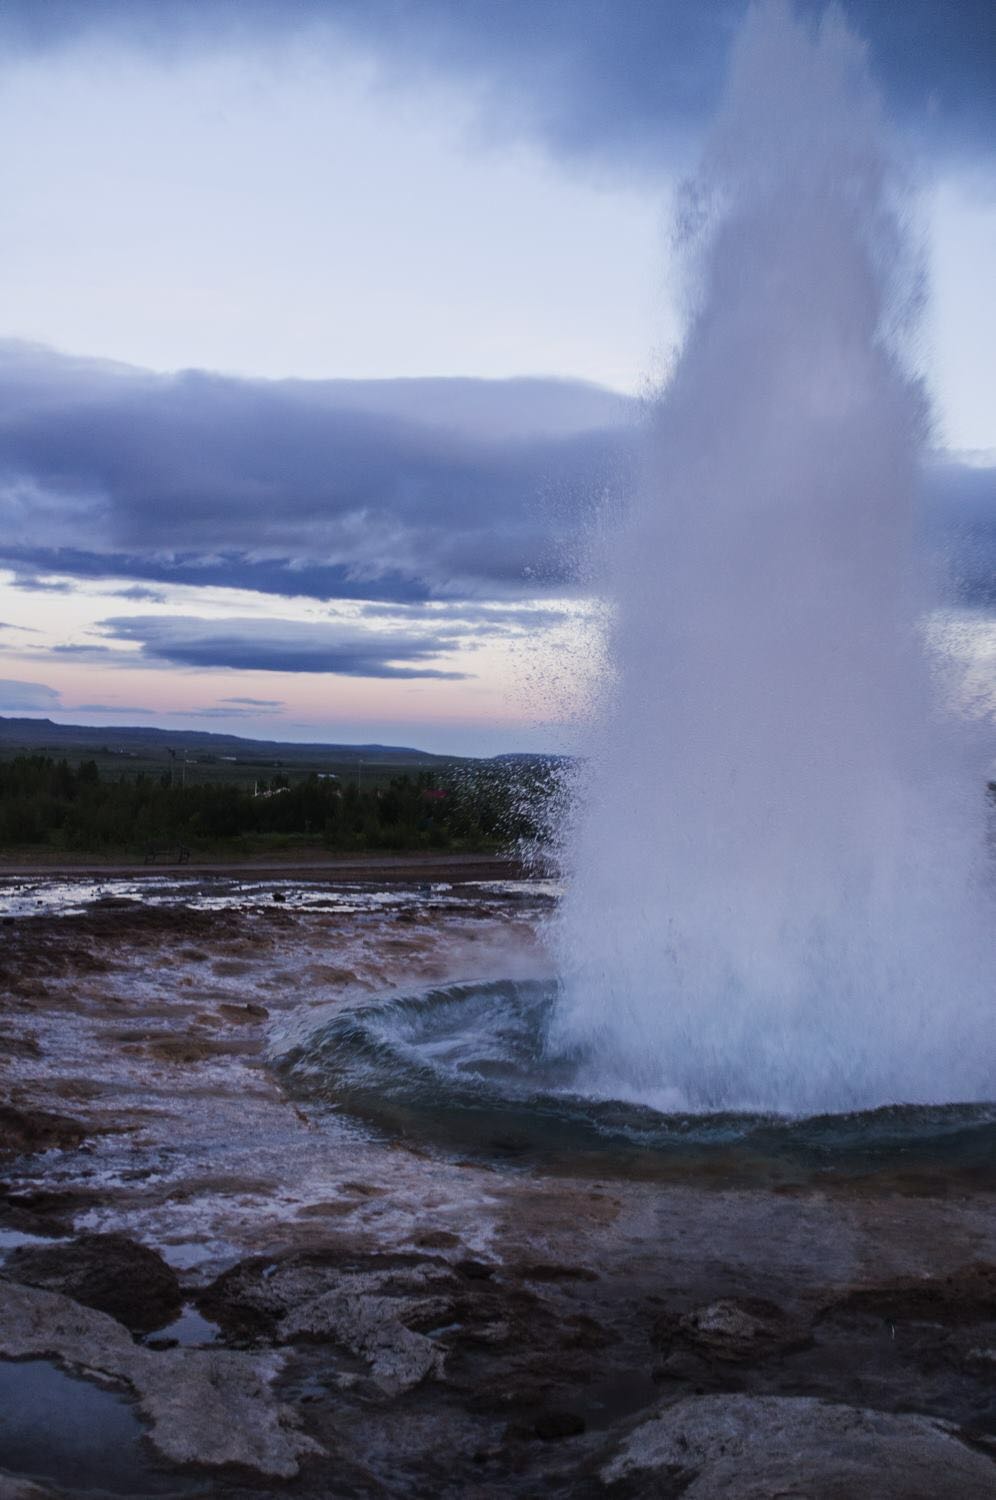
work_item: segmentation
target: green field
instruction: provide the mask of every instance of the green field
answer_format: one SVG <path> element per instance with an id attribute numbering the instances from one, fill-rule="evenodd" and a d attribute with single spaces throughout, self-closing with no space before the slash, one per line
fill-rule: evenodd
<path id="1" fill-rule="evenodd" d="M 136 859 L 153 850 L 185 849 L 197 855 L 230 859 L 308 850 L 340 853 L 493 852 L 542 835 L 559 781 L 556 767 L 544 758 L 511 756 L 488 761 L 445 758 L 405 747 L 273 744 L 207 734 L 131 729 L 107 731 L 28 720 L 0 720 L 0 853 L 6 861 L 88 857 Z"/>
<path id="2" fill-rule="evenodd" d="M 393 778 L 423 771 L 441 772 L 477 764 L 474 760 L 434 755 L 414 748 L 376 745 L 312 744 L 260 740 L 198 731 L 169 731 L 139 726 L 109 728 L 56 724 L 48 719 L 0 718 L 0 762 L 25 754 L 39 754 L 77 766 L 84 761 L 94 761 L 102 776 L 170 776 L 176 784 L 236 784 L 250 792 L 256 783 L 282 772 L 291 782 L 314 775 L 333 775 L 360 788 L 385 788 Z"/>

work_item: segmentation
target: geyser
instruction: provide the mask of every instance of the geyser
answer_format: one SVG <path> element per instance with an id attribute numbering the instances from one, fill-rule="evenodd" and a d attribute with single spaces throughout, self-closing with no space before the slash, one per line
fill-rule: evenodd
<path id="1" fill-rule="evenodd" d="M 569 888 L 551 931 L 561 978 L 546 1047 L 578 1059 L 577 1082 L 591 1092 L 677 1110 L 842 1111 L 888 1104 L 992 1099 L 994 1094 L 993 909 L 985 888 L 984 782 L 940 712 L 921 634 L 928 597 L 915 540 L 919 450 L 928 425 L 923 395 L 904 358 L 917 297 L 897 180 L 888 158 L 862 48 L 833 13 L 813 35 L 782 4 L 754 11 L 738 45 L 727 104 L 685 211 L 693 305 L 683 349 L 651 424 L 644 482 L 609 555 L 609 670 L 562 843 Z"/>

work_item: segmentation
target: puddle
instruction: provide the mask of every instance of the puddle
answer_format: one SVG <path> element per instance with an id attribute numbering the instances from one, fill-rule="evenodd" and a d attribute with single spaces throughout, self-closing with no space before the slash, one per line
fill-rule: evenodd
<path id="1" fill-rule="evenodd" d="M 218 1242 L 210 1243 L 186 1242 L 174 1244 L 167 1243 L 157 1243 L 155 1247 L 171 1267 L 176 1271 L 193 1270 L 209 1262 L 227 1257 L 233 1260 L 238 1259 L 238 1253 L 233 1247 Z"/>
<path id="2" fill-rule="evenodd" d="M 0 1228 L 0 1262 L 7 1252 L 23 1246 L 46 1246 L 64 1242 L 66 1237 L 41 1235 L 17 1230 Z"/>
<path id="3" fill-rule="evenodd" d="M 91 1492 L 138 1496 L 191 1495 L 192 1483 L 155 1469 L 141 1440 L 144 1429 L 126 1397 L 69 1375 L 53 1363 L 42 1360 L 0 1361 L 0 1470 L 65 1486 L 72 1494 Z"/>
<path id="4" fill-rule="evenodd" d="M 168 1340 L 183 1346 L 192 1347 L 203 1346 L 215 1342 L 219 1336 L 220 1330 L 217 1324 L 203 1317 L 193 1304 L 187 1304 L 177 1319 L 167 1326 L 158 1330 L 145 1341 L 156 1347 L 162 1347 Z"/>

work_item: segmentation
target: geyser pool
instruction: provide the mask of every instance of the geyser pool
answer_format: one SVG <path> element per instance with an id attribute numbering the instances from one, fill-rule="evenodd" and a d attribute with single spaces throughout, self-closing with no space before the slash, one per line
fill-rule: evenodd
<path id="1" fill-rule="evenodd" d="M 568 888 L 550 932 L 561 980 L 545 1040 L 548 1054 L 576 1059 L 576 1088 L 685 1111 L 761 1110 L 798 1114 L 994 1097 L 994 916 L 984 842 L 984 766 L 973 764 L 942 712 L 921 629 L 932 600 L 916 545 L 919 460 L 928 425 L 923 389 L 906 364 L 918 289 L 899 183 L 888 156 L 862 48 L 832 12 L 815 34 L 774 3 L 752 12 L 738 46 L 728 101 L 685 209 L 692 308 L 683 350 L 649 425 L 644 480 L 603 561 L 612 609 L 605 679 L 560 845 Z"/>
<path id="2" fill-rule="evenodd" d="M 694 1174 L 703 1167 L 715 1181 L 800 1178 L 823 1172 L 863 1175 L 871 1171 L 943 1172 L 946 1181 L 991 1171 L 996 1133 L 996 1105 L 899 1107 L 794 1120 L 778 1115 L 733 1110 L 703 1114 L 591 1094 L 584 1062 L 545 1054 L 543 1040 L 558 993 L 554 980 L 538 979 L 467 983 L 371 1000 L 340 1012 L 306 1030 L 277 1060 L 282 1078 L 293 1094 L 314 1106 L 348 1114 L 393 1137 L 413 1138 L 462 1155 L 472 1154 L 513 1165 L 556 1164 L 573 1173 Z"/>
<path id="3" fill-rule="evenodd" d="M 996 1136 L 996 929 L 991 862 L 985 843 L 985 769 L 942 704 L 944 686 L 925 648 L 924 621 L 936 601 L 918 545 L 919 461 L 930 424 L 921 382 L 909 370 L 918 285 L 900 182 L 888 155 L 862 48 L 833 12 L 815 33 L 777 2 L 753 10 L 737 50 L 728 100 L 684 209 L 691 308 L 687 335 L 667 388 L 648 418 L 643 482 L 594 566 L 611 604 L 604 672 L 572 795 L 558 833 L 565 894 L 546 928 L 557 980 L 465 986 L 353 1008 L 313 1033 L 282 1060 L 292 1087 L 393 1131 L 499 1155 L 624 1153 L 701 1161 L 704 1152 L 839 1168 L 919 1159 L 986 1169 Z"/>

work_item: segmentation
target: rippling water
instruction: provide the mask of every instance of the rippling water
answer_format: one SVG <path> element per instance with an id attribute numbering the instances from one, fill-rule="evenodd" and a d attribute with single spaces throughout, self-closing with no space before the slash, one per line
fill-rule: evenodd
<path id="1" fill-rule="evenodd" d="M 456 985 L 412 995 L 392 996 L 339 1014 L 299 1039 L 276 1062 L 291 1092 L 319 1107 L 356 1116 L 388 1134 L 429 1142 L 445 1150 L 509 1161 L 557 1163 L 575 1171 L 627 1168 L 639 1173 L 681 1167 L 692 1169 L 727 1168 L 733 1177 L 775 1171 L 860 1173 L 904 1170 L 986 1174 L 996 1153 L 996 1104 L 972 1101 L 934 1106 L 900 1105 L 853 1113 L 799 1117 L 743 1111 L 685 1113 L 586 1091 L 590 1060 L 580 1055 L 555 1054 L 548 1044 L 548 1025 L 558 990 L 555 981 L 533 980 Z"/>

